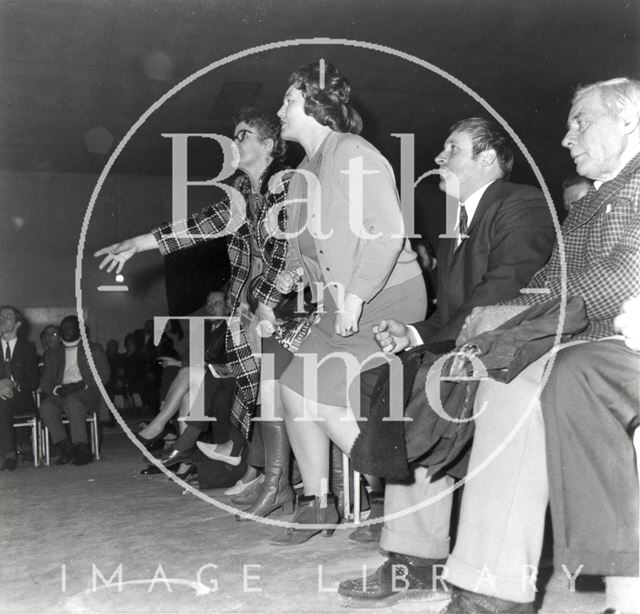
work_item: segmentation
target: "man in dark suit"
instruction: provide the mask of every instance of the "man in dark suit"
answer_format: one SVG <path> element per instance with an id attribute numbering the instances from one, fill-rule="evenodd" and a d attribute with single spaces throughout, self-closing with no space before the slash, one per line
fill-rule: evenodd
<path id="1" fill-rule="evenodd" d="M 513 154 L 508 138 L 496 124 L 481 118 L 469 118 L 456 123 L 452 128 L 442 151 L 436 158 L 441 177 L 440 187 L 449 197 L 458 201 L 456 224 L 440 241 L 437 253 L 438 299 L 436 311 L 425 321 L 409 325 L 390 319 L 382 321 L 373 332 L 382 351 L 397 353 L 407 348 L 422 345 L 437 354 L 451 350 L 466 318 L 475 307 L 493 304 L 516 296 L 549 257 L 555 238 L 550 214 L 540 189 L 511 183 L 508 179 L 513 162 Z M 385 522 L 380 541 L 381 548 L 389 553 L 387 561 L 363 583 L 362 578 L 343 581 L 339 588 L 339 602 L 348 607 L 377 607 L 432 591 L 432 566 L 444 562 L 449 553 L 449 529 L 451 513 L 453 478 L 446 476 L 434 481 L 423 466 L 415 470 L 413 483 L 387 483 L 385 489 L 384 516 L 402 511 L 432 499 L 432 504 L 402 517 Z"/>
<path id="2" fill-rule="evenodd" d="M 13 423 L 13 417 L 16 411 L 26 411 L 35 410 L 32 394 L 38 384 L 39 375 L 37 355 L 34 348 L 26 341 L 18 337 L 18 332 L 23 322 L 23 316 L 16 308 L 7 305 L 0 307 L 0 334 L 3 364 L 0 374 L 0 460 L 2 460 L 2 470 L 15 470 L 16 466 L 15 445 L 15 437 Z"/>
<path id="3" fill-rule="evenodd" d="M 92 456 L 88 442 L 86 419 L 87 415 L 98 410 L 101 399 L 101 394 L 96 384 L 83 347 L 80 341 L 80 331 L 77 316 L 67 316 L 61 321 L 60 328 L 63 345 L 49 350 L 45 355 L 44 373 L 41 380 L 40 387 L 47 396 L 40 405 L 40 414 L 44 423 L 49 430 L 53 443 L 59 447 L 60 455 L 55 464 L 65 464 L 71 462 L 76 465 L 83 465 L 92 461 Z M 105 385 L 108 381 L 110 374 L 109 362 L 101 346 L 96 343 L 89 343 L 91 352 L 99 377 Z M 66 430 L 62 421 L 65 414 L 69 421 L 71 441 L 67 438 Z"/>

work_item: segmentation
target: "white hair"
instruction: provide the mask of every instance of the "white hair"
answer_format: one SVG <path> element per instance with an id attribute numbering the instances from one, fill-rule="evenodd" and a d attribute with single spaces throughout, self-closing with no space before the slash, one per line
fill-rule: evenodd
<path id="1" fill-rule="evenodd" d="M 613 115 L 618 116 L 623 109 L 631 107 L 640 115 L 640 81 L 624 77 L 598 82 L 585 86 L 578 87 L 572 99 L 572 104 L 574 104 L 585 95 L 594 92 L 599 92 L 603 103 L 609 112 Z"/>

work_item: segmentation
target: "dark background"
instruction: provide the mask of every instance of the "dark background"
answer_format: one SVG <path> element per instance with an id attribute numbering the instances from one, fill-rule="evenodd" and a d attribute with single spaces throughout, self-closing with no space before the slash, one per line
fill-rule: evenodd
<path id="1" fill-rule="evenodd" d="M 290 72 L 304 63 L 322 58 L 336 64 L 352 82 L 355 103 L 366 121 L 363 135 L 381 149 L 399 174 L 400 133 L 415 134 L 415 176 L 430 169 L 452 122 L 463 117 L 488 113 L 472 97 L 436 73 L 388 53 L 339 44 L 291 45 L 245 56 L 203 75 L 162 104 L 129 140 L 105 181 L 89 218 L 86 209 L 100 173 L 116 146 L 143 113 L 175 85 L 213 62 L 256 46 L 285 40 L 324 37 L 373 43 L 415 56 L 454 76 L 487 101 L 519 136 L 538 165 L 555 201 L 561 180 L 574 172 L 572 161 L 560 145 L 571 95 L 578 85 L 619 76 L 639 77 L 639 3 L 626 0 L 337 0 L 333 1 L 245 0 L 0 0 L 0 198 L 3 222 L 0 232 L 0 302 L 12 302 L 22 307 L 75 306 L 78 292 L 98 323 L 95 334 L 103 341 L 140 325 L 147 317 L 164 313 L 163 263 L 157 255 L 141 256 L 126 269 L 127 294 L 96 292 L 97 285 L 112 282 L 88 254 L 106 243 L 148 230 L 171 216 L 171 147 L 163 132 L 231 133 L 231 116 L 240 106 L 251 104 L 275 111 L 280 105 Z M 443 202 L 431 178 L 417 189 L 420 228 L 432 243 L 442 227 Z M 220 170 L 218 148 L 202 140 L 190 148 L 189 171 L 192 177 L 211 177 Z M 213 190 L 201 188 L 190 191 L 191 210 L 216 199 Z M 523 159 L 518 160 L 512 179 L 535 184 L 536 178 Z M 300 151 L 292 150 L 293 163 Z"/>

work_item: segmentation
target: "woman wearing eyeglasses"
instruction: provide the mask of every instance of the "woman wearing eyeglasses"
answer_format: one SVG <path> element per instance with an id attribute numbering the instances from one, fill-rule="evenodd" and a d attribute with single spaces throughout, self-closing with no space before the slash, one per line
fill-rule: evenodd
<path id="1" fill-rule="evenodd" d="M 180 222 L 167 224 L 142 235 L 109 246 L 95 252 L 94 257 L 104 257 L 98 267 L 119 273 L 127 260 L 139 252 L 157 249 L 164 255 L 210 239 L 226 236 L 231 269 L 229 296 L 232 317 L 239 318 L 239 329 L 231 322 L 226 337 L 228 363 L 236 379 L 236 384 L 231 419 L 233 425 L 247 438 L 254 413 L 260 380 L 259 365 L 253 354 L 260 352 L 260 339 L 256 329 L 257 322 L 264 320 L 275 322 L 273 308 L 279 304 L 282 294 L 275 288 L 275 280 L 284 269 L 287 247 L 287 240 L 277 234 L 287 228 L 284 205 L 288 176 L 273 177 L 286 168 L 283 164 L 285 145 L 280 136 L 280 125 L 276 118 L 253 110 L 244 110 L 235 119 L 234 139 L 239 153 L 238 169 L 242 171 L 232 186 L 242 197 L 247 212 L 242 212 L 228 197 Z M 278 477 L 270 491 L 269 505 L 254 511 L 262 516 L 280 507 L 292 507 L 293 493 L 288 482 L 289 445 L 283 422 L 263 423 L 267 463 L 276 461 L 284 466 L 270 468 Z M 255 316 L 250 312 L 247 291 L 251 284 L 253 297 L 258 303 Z M 256 476 L 249 473 L 244 479 Z"/>

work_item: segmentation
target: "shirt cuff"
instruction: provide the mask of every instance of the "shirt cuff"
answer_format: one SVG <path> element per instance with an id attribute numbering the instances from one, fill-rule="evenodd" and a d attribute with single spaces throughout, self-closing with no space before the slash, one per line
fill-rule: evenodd
<path id="1" fill-rule="evenodd" d="M 407 325 L 409 332 L 410 345 L 408 349 L 419 346 L 424 344 L 423 340 L 415 327 L 411 325 Z"/>

